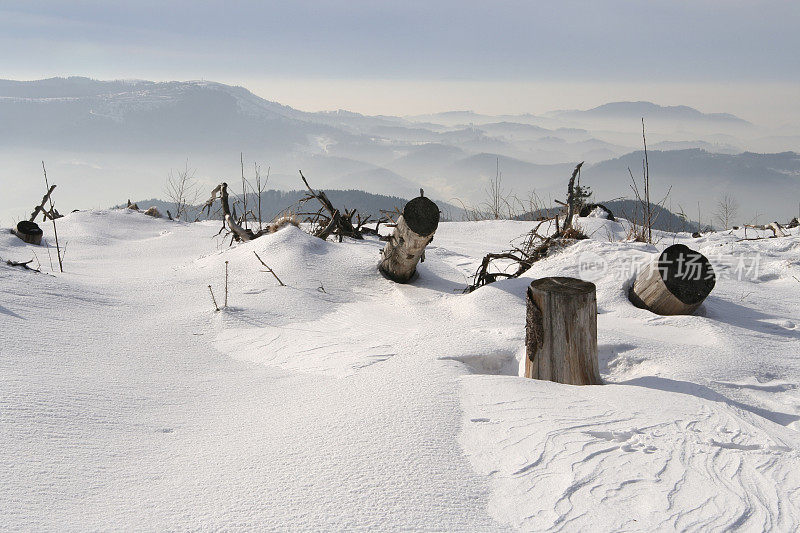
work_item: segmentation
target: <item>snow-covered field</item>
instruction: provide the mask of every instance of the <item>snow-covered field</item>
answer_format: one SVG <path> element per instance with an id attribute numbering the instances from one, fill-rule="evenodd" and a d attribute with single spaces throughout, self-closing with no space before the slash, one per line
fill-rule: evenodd
<path id="1" fill-rule="evenodd" d="M 164 529 L 399 530 L 497 531 L 503 529 L 613 531 L 797 531 L 800 519 L 800 236 L 742 241 L 742 232 L 702 237 L 664 235 L 657 246 L 624 242 L 625 225 L 598 219 L 579 220 L 590 237 L 535 265 L 523 278 L 498 282 L 466 295 L 460 292 L 485 252 L 501 250 L 531 227 L 531 222 L 442 223 L 413 284 L 395 285 L 377 273 L 378 240 L 324 242 L 292 227 L 233 248 L 215 237 L 217 222 L 182 224 L 122 210 L 77 212 L 59 220 L 59 240 L 66 244 L 65 273 L 52 275 L 46 248 L 27 245 L 3 229 L 0 241 L 0 528 L 31 530 Z M 550 275 L 591 276 L 598 287 L 599 360 L 604 386 L 577 387 L 517 378 L 524 340 L 525 288 L 531 279 Z M 708 256 L 718 267 L 717 287 L 695 316 L 661 317 L 633 307 L 625 297 L 636 265 L 673 242 L 683 242 Z M 228 308 L 215 313 L 207 285 L 223 305 L 225 260 L 230 270 Z M 36 255 L 45 274 L 5 266 L 5 260 L 27 261 Z M 288 285 L 283 288 L 262 269 L 254 250 Z M 599 274 L 581 266 L 606 264 Z"/>

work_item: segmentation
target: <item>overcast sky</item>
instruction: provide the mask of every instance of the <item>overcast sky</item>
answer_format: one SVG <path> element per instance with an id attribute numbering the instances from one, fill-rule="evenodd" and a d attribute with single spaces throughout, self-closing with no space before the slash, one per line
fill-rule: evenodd
<path id="1" fill-rule="evenodd" d="M 800 86 L 800 1 L 691 0 L 495 1 L 381 1 L 341 0 L 270 2 L 206 2 L 138 0 L 134 1 L 0 1 L 0 78 L 31 79 L 60 75 L 83 75 L 97 78 L 210 79 L 248 86 L 264 97 L 311 109 L 349 108 L 376 113 L 382 104 L 386 113 L 431 111 L 430 106 L 484 108 L 511 103 L 505 96 L 496 94 L 498 83 L 518 93 L 543 82 L 558 93 L 573 94 L 573 100 L 553 98 L 553 105 L 590 103 L 591 87 L 606 87 L 599 92 L 626 98 L 653 90 L 664 103 L 714 103 L 713 88 L 720 88 L 735 105 L 765 98 L 752 94 L 753 87 L 773 87 L 772 99 Z M 669 87 L 682 88 L 688 99 L 701 88 L 694 101 L 676 102 L 679 92 L 670 97 Z M 498 111 L 542 111 L 522 108 Z M 448 102 L 447 93 L 453 91 L 454 101 Z"/>

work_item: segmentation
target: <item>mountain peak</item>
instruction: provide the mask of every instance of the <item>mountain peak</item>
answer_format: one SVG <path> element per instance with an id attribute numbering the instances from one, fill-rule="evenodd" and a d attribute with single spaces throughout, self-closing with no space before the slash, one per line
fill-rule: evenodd
<path id="1" fill-rule="evenodd" d="M 729 113 L 704 113 L 694 108 L 685 105 L 669 106 L 664 106 L 648 101 L 620 101 L 607 103 L 587 110 L 567 110 L 554 112 L 553 116 L 574 119 L 584 118 L 607 119 L 627 119 L 643 117 L 658 120 L 692 121 L 701 122 L 724 122 L 729 124 L 750 125 L 747 121 Z"/>

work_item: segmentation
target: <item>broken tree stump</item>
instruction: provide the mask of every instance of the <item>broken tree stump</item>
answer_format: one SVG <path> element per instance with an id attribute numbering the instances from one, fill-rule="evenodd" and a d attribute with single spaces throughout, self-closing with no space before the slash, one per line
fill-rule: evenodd
<path id="1" fill-rule="evenodd" d="M 691 314 L 699 307 L 715 286 L 715 275 L 713 267 L 704 255 L 681 244 L 676 244 L 667 248 L 653 261 L 638 273 L 635 281 L 629 292 L 629 299 L 636 306 L 661 315 Z"/>
<path id="2" fill-rule="evenodd" d="M 405 206 L 392 235 L 381 252 L 382 258 L 379 264 L 379 270 L 391 280 L 401 283 L 406 283 L 411 279 L 416 271 L 417 264 L 423 256 L 426 247 L 432 240 L 439 223 L 440 213 L 436 203 L 423 196 L 410 200 Z"/>
<path id="3" fill-rule="evenodd" d="M 525 377 L 575 385 L 585 385 L 602 384 L 598 368 L 597 345 L 597 313 L 596 288 L 593 283 L 574 278 L 560 277 L 548 277 L 535 280 L 530 284 L 527 294 Z"/>
<path id="4" fill-rule="evenodd" d="M 13 233 L 25 242 L 36 245 L 41 245 L 43 235 L 43 231 L 41 229 L 35 222 L 22 220 L 18 223 Z"/>

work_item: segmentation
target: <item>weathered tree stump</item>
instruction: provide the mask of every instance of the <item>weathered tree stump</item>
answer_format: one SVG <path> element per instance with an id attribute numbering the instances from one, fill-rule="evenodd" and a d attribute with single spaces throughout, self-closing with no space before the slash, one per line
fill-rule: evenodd
<path id="1" fill-rule="evenodd" d="M 597 355 L 597 315 L 596 288 L 593 283 L 574 278 L 560 277 L 549 277 L 532 281 L 527 292 L 526 345 L 525 377 L 576 385 L 603 384 L 599 374 Z"/>
<path id="2" fill-rule="evenodd" d="M 432 240 L 439 223 L 440 213 L 436 204 L 428 198 L 421 196 L 410 200 L 405 206 L 402 215 L 398 218 L 395 230 L 382 251 L 382 258 L 379 264 L 380 271 L 389 278 L 400 283 L 405 283 L 409 281 L 416 271 L 417 264 L 423 256 L 425 248 Z"/>
<path id="3" fill-rule="evenodd" d="M 43 231 L 41 229 L 35 222 L 22 220 L 18 223 L 14 232 L 14 234 L 27 243 L 37 245 L 41 245 L 43 235 Z"/>
<path id="4" fill-rule="evenodd" d="M 675 244 L 665 249 L 656 259 L 639 272 L 629 294 L 630 301 L 638 307 L 647 309 L 657 314 L 664 315 L 691 314 L 699 307 L 715 286 L 715 274 L 712 266 L 706 257 L 682 244 Z"/>

